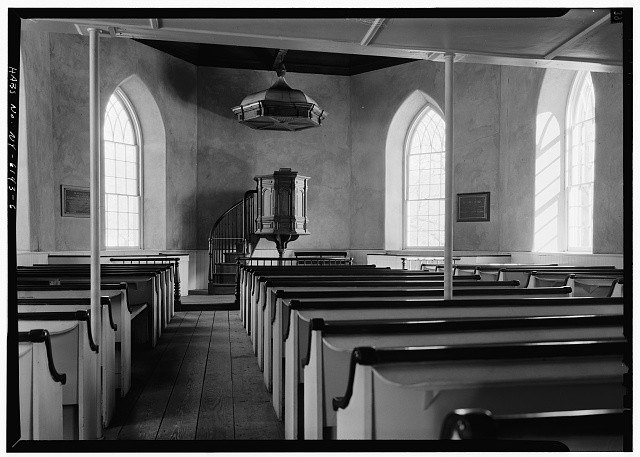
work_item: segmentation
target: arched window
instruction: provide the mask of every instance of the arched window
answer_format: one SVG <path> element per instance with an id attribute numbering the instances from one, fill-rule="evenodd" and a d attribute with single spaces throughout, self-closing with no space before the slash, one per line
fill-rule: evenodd
<path id="1" fill-rule="evenodd" d="M 445 124 L 442 116 L 433 106 L 428 105 L 415 119 L 409 130 L 405 144 L 404 244 L 404 248 L 444 247 L 445 179 Z"/>
<path id="2" fill-rule="evenodd" d="M 107 103 L 103 129 L 103 165 L 104 201 L 104 243 L 106 248 L 142 248 L 141 209 L 141 171 L 140 150 L 141 140 L 140 129 L 131 105 L 122 91 L 117 88 Z"/>
<path id="3" fill-rule="evenodd" d="M 593 212 L 594 178 L 595 124 L 595 96 L 591 77 L 589 72 L 582 72 L 577 75 L 573 84 L 570 95 L 567 110 L 565 176 L 566 220 L 567 246 L 567 251 L 591 251 L 593 238 Z"/>

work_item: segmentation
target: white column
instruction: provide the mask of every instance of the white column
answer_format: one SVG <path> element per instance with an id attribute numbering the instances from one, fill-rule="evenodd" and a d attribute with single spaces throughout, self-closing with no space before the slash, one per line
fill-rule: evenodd
<path id="1" fill-rule="evenodd" d="M 453 124 L 454 120 L 453 113 L 453 65 L 454 53 L 446 53 L 444 57 L 445 63 L 445 174 L 445 238 L 444 261 L 444 299 L 448 300 L 452 299 L 452 288 L 453 264 L 452 260 L 453 254 L 453 143 Z"/>
<path id="2" fill-rule="evenodd" d="M 91 264 L 90 272 L 91 292 L 91 328 L 94 339 L 97 343 L 101 341 L 100 327 L 99 323 L 101 314 L 100 295 L 100 201 L 101 194 L 100 189 L 100 104 L 99 75 L 99 30 L 89 27 L 90 40 L 89 59 L 90 73 L 89 77 L 90 105 L 90 188 Z"/>

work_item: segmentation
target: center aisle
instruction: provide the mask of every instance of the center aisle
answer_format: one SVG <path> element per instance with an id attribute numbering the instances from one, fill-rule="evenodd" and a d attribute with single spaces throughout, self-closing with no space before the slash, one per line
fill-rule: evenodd
<path id="1" fill-rule="evenodd" d="M 253 440 L 284 439 L 283 425 L 277 419 L 271 406 L 270 395 L 265 389 L 249 337 L 243 329 L 238 311 L 185 311 L 177 313 L 162 335 L 155 349 L 137 347 L 132 354 L 132 388 L 127 398 L 120 400 L 110 427 L 104 431 L 105 439 L 114 440 Z"/>

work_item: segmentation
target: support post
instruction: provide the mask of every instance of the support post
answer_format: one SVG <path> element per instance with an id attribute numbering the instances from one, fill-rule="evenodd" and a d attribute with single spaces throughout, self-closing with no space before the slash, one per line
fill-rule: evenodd
<path id="1" fill-rule="evenodd" d="M 101 315 L 100 290 L 100 162 L 100 113 L 99 66 L 99 29 L 88 28 L 90 40 L 89 71 L 90 103 L 90 216 L 91 235 L 90 239 L 91 249 L 91 264 L 90 271 L 91 293 L 91 329 L 96 341 L 101 341 L 101 329 L 99 324 Z"/>
<path id="2" fill-rule="evenodd" d="M 453 107 L 453 85 L 454 81 L 453 72 L 454 53 L 447 53 L 444 55 L 445 65 L 445 171 L 445 238 L 444 261 L 444 300 L 452 300 L 452 286 L 453 266 L 452 262 L 453 254 L 453 143 L 453 128 L 454 124 Z"/>

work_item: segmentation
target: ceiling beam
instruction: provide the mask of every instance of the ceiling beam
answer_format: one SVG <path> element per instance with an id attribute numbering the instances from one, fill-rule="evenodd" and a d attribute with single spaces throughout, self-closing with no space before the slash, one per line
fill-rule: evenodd
<path id="1" fill-rule="evenodd" d="M 136 27 L 130 25 L 124 26 L 114 20 L 97 20 L 49 19 L 34 21 L 23 21 L 23 28 L 31 30 L 64 33 L 74 33 L 78 30 L 73 27 L 74 23 L 82 24 L 81 29 L 89 26 L 115 29 L 114 37 L 201 43 L 281 49 L 340 53 L 344 54 L 371 55 L 443 62 L 442 53 L 447 52 L 461 54 L 459 62 L 569 69 L 573 70 L 578 69 L 592 71 L 622 73 L 622 62 L 595 59 L 578 61 L 566 58 L 546 59 L 544 55 L 505 54 L 494 52 L 480 52 L 476 50 L 456 49 L 421 49 L 404 46 L 384 46 L 377 44 L 362 46 L 356 42 L 339 42 L 326 39 L 282 37 L 278 37 L 255 34 L 221 32 L 209 30 L 197 30 L 163 26 L 160 30 Z"/>
<path id="2" fill-rule="evenodd" d="M 371 25 L 363 38 L 360 43 L 361 46 L 368 46 L 378 32 L 384 25 L 387 19 L 383 18 L 376 18 Z"/>
<path id="3" fill-rule="evenodd" d="M 548 60 L 553 59 L 558 56 L 564 51 L 570 48 L 585 37 L 585 36 L 609 21 L 610 17 L 609 13 L 591 25 L 570 38 L 552 50 L 543 57 Z"/>

